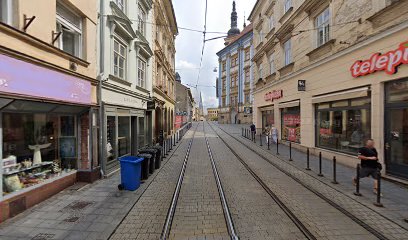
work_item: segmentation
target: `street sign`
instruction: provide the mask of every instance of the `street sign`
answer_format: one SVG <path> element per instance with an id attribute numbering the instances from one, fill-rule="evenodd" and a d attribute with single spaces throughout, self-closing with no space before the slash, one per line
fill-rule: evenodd
<path id="1" fill-rule="evenodd" d="M 148 101 L 147 104 L 147 110 L 154 110 L 155 108 L 155 102 L 153 101 Z"/>
<path id="2" fill-rule="evenodd" d="M 306 91 L 306 80 L 298 80 L 298 91 Z"/>

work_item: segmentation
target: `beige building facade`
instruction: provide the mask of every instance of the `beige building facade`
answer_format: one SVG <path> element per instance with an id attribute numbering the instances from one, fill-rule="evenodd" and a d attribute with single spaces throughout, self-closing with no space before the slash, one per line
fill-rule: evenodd
<path id="1" fill-rule="evenodd" d="M 218 115 L 219 109 L 217 108 L 207 108 L 207 120 L 212 121 L 217 121 L 218 119 Z"/>
<path id="2" fill-rule="evenodd" d="M 12 0 L 0 0 L 0 102 L 1 153 L 2 165 L 0 169 L 2 194 L 0 194 L 0 222 L 42 201 L 78 181 L 92 181 L 99 177 L 98 142 L 98 117 L 96 65 L 97 0 L 88 1 L 72 0 L 58 1 L 52 0 L 34 1 Z"/>
<path id="3" fill-rule="evenodd" d="M 153 48 L 154 52 L 153 59 L 153 101 L 150 108 L 154 109 L 154 121 L 153 138 L 155 142 L 159 142 L 161 137 L 166 137 L 174 132 L 175 108 L 175 40 L 178 33 L 178 28 L 173 5 L 171 0 L 155 0 L 153 3 L 153 38 Z"/>
<path id="4" fill-rule="evenodd" d="M 359 162 L 356 156 L 359 148 L 363 146 L 366 139 L 371 138 L 375 140 L 384 172 L 387 176 L 408 180 L 408 137 L 408 37 L 408 2 L 384 0 L 308 1 L 295 0 L 275 1 L 258 0 L 250 16 L 250 20 L 254 26 L 254 41 L 255 53 L 253 60 L 255 66 L 254 117 L 257 128 L 273 125 L 279 129 L 280 138 L 285 142 L 292 141 L 296 147 L 303 149 L 310 148 L 312 153 L 322 152 L 323 156 L 329 158 L 336 156 L 338 161 L 353 167 Z"/>

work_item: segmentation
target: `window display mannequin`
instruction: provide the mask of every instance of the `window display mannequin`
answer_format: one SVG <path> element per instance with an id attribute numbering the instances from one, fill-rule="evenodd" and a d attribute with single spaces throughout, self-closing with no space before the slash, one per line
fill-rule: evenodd
<path id="1" fill-rule="evenodd" d="M 41 164 L 42 160 L 41 153 L 41 149 L 46 148 L 47 148 L 52 144 L 50 143 L 46 143 L 48 144 L 44 144 L 30 145 L 28 147 L 29 149 L 34 151 L 33 156 L 33 165 Z"/>

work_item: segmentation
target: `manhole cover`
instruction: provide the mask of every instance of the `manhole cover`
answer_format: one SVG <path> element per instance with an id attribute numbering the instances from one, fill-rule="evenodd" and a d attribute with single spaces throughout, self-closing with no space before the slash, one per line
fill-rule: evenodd
<path id="1" fill-rule="evenodd" d="M 68 218 L 67 218 L 62 221 L 67 222 L 68 222 L 72 223 L 77 221 L 79 218 L 80 217 L 70 217 Z"/>
<path id="2" fill-rule="evenodd" d="M 73 202 L 65 207 L 64 206 L 64 210 L 73 210 L 75 211 L 82 210 L 87 207 L 93 204 L 94 204 L 94 202 L 88 201 L 75 201 Z"/>
<path id="3" fill-rule="evenodd" d="M 32 240 L 44 240 L 53 239 L 53 236 L 54 238 L 55 234 L 44 233 L 40 233 L 38 234 L 31 239 Z"/>

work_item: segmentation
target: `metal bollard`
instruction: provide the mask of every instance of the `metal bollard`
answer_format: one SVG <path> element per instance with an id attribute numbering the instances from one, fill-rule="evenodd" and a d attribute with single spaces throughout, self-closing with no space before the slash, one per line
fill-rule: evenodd
<path id="1" fill-rule="evenodd" d="M 307 165 L 306 170 L 310 171 L 311 170 L 310 167 L 310 151 L 308 147 L 307 149 Z"/>
<path id="2" fill-rule="evenodd" d="M 289 141 L 289 161 L 293 161 L 292 156 L 292 143 L 293 142 Z"/>
<path id="3" fill-rule="evenodd" d="M 338 184 L 337 180 L 336 179 L 336 158 L 334 155 L 333 160 L 333 179 L 332 183 L 334 184 Z"/>
<path id="4" fill-rule="evenodd" d="M 323 177 L 324 175 L 322 173 L 322 154 L 323 153 L 319 152 L 319 171 L 318 176 Z"/>
<path id="5" fill-rule="evenodd" d="M 276 148 L 276 155 L 279 155 L 279 140 L 277 137 Z"/>
<path id="6" fill-rule="evenodd" d="M 377 182 L 378 180 L 377 189 L 377 195 L 376 202 L 373 204 L 378 207 L 383 207 L 383 204 L 381 202 L 381 170 L 378 169 L 377 171 L 378 171 L 377 175 L 378 179 Z"/>
<path id="7" fill-rule="evenodd" d="M 244 130 L 245 129 L 241 128 L 242 132 L 241 130 L 242 134 L 243 137 L 244 135 Z"/>
<path id="8" fill-rule="evenodd" d="M 268 150 L 270 150 L 270 142 L 271 140 L 269 135 L 267 136 L 268 138 L 267 144 Z"/>
<path id="9" fill-rule="evenodd" d="M 176 134 L 174 134 L 173 137 L 173 146 L 176 146 Z"/>
<path id="10" fill-rule="evenodd" d="M 177 140 L 176 143 L 180 142 L 179 141 L 179 131 L 177 131 L 176 136 Z"/>
<path id="11" fill-rule="evenodd" d="M 354 195 L 358 196 L 362 196 L 363 195 L 359 192 L 360 188 L 360 164 L 357 164 L 356 173 L 356 192 L 355 190 Z"/>
<path id="12" fill-rule="evenodd" d="M 262 144 L 262 134 L 260 132 L 260 146 L 264 146 Z"/>

